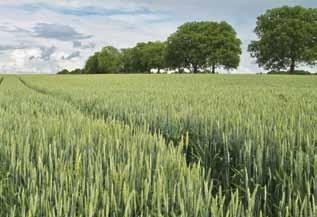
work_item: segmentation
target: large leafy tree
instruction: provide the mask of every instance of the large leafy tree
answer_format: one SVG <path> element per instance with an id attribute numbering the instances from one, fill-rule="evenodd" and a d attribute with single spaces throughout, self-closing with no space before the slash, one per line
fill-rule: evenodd
<path id="1" fill-rule="evenodd" d="M 147 70 L 147 66 L 144 59 L 146 56 L 144 52 L 145 43 L 139 43 L 134 47 L 132 48 L 122 49 L 122 55 L 123 71 L 127 73 L 133 73 L 146 72 Z"/>
<path id="2" fill-rule="evenodd" d="M 215 73 L 217 67 L 222 67 L 228 70 L 238 68 L 240 61 L 240 56 L 242 52 L 241 49 L 241 40 L 238 38 L 236 33 L 232 26 L 227 23 L 228 22 L 212 23 L 210 21 L 208 28 L 206 28 L 206 33 L 207 43 L 206 47 L 207 57 L 207 62 L 206 66 L 210 68 L 212 73 Z"/>
<path id="3" fill-rule="evenodd" d="M 122 68 L 121 54 L 119 50 L 114 47 L 110 46 L 106 46 L 108 47 L 104 47 L 98 55 L 97 57 L 98 61 L 98 72 L 101 73 L 117 73 L 121 72 Z"/>
<path id="4" fill-rule="evenodd" d="M 257 24 L 255 31 L 258 37 L 258 41 L 252 41 L 248 49 L 252 57 L 255 57 L 259 66 L 266 69 L 279 70 L 288 68 L 290 72 L 295 72 L 296 66 L 303 63 L 311 65 L 316 64 L 317 58 L 317 9 L 307 9 L 300 6 L 292 7 L 286 6 L 269 10 L 264 14 L 257 18 Z"/>
<path id="5" fill-rule="evenodd" d="M 228 69 L 237 68 L 240 62 L 241 48 L 241 42 L 237 37 L 235 30 L 228 23 L 224 22 L 216 23 L 218 22 L 189 22 L 191 23 L 186 23 L 178 28 L 177 32 L 171 35 L 168 39 L 166 53 L 166 59 L 169 66 L 173 68 L 187 68 L 196 73 L 200 70 L 206 70 L 210 68 L 213 73 L 215 73 L 217 67 L 222 67 Z"/>
<path id="6" fill-rule="evenodd" d="M 159 73 L 165 66 L 165 43 L 157 41 L 158 42 L 139 43 L 134 47 L 133 48 L 123 49 L 122 52 L 122 59 L 124 72 L 131 73 L 141 72 L 143 73 L 150 72 L 151 69 L 158 69 Z"/>
<path id="7" fill-rule="evenodd" d="M 122 68 L 122 56 L 119 50 L 111 46 L 108 46 L 103 48 L 100 52 L 96 52 L 94 55 L 90 56 L 86 63 L 84 71 L 89 74 L 113 73 L 117 73 L 121 72 Z"/>
<path id="8" fill-rule="evenodd" d="M 206 22 L 192 22 L 184 24 L 178 28 L 177 32 L 173 34 L 168 38 L 167 43 L 167 61 L 170 67 L 175 68 L 187 68 L 191 70 L 191 71 L 195 73 L 206 64 L 206 53 L 204 47 L 206 39 L 203 33 L 206 26 Z"/>
<path id="9" fill-rule="evenodd" d="M 122 55 L 122 59 L 123 71 L 125 73 L 133 73 L 138 72 L 135 69 L 135 63 L 134 52 L 133 48 L 126 48 L 121 50 Z"/>
<path id="10" fill-rule="evenodd" d="M 132 51 L 133 57 L 132 55 L 134 62 L 133 60 L 134 66 L 134 68 L 136 72 L 147 72 L 150 70 L 148 65 L 146 61 L 147 57 L 145 50 L 146 48 L 146 43 L 142 42 L 140 43 L 138 43 L 133 49 L 133 53 Z"/>
<path id="11" fill-rule="evenodd" d="M 142 58 L 142 62 L 145 67 L 147 71 L 150 71 L 152 69 L 157 69 L 159 74 L 161 69 L 165 68 L 165 43 L 157 41 L 155 42 L 149 42 L 143 45 L 142 54 L 143 52 Z"/>
<path id="12" fill-rule="evenodd" d="M 88 74 L 94 74 L 99 73 L 98 68 L 98 58 L 99 52 L 96 52 L 94 55 L 90 56 L 88 60 L 87 60 L 84 68 L 84 72 Z"/>
<path id="13" fill-rule="evenodd" d="M 66 69 L 64 69 L 58 72 L 57 73 L 57 74 L 62 75 L 71 73 Z"/>

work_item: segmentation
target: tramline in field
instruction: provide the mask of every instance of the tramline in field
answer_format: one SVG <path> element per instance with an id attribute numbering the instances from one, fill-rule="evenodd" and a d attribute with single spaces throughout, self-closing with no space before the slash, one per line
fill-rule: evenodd
<path id="1" fill-rule="evenodd" d="M 108 75 L 100 76 L 5 76 L 0 87 L 0 157 L 0 216 L 190 216 L 244 217 L 259 216 L 268 217 L 281 216 L 317 216 L 317 178 L 317 79 L 313 76 L 242 76 L 174 75 L 167 76 L 147 75 Z"/>

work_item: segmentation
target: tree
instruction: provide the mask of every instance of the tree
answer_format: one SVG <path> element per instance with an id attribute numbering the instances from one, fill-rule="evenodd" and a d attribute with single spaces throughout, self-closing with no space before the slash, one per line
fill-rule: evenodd
<path id="1" fill-rule="evenodd" d="M 69 74 L 83 74 L 83 70 L 82 70 L 78 68 L 76 69 L 75 69 L 69 72 Z"/>
<path id="2" fill-rule="evenodd" d="M 146 63 L 144 59 L 146 58 L 144 51 L 144 49 L 145 43 L 139 43 L 134 47 L 132 48 L 122 49 L 122 57 L 123 71 L 126 73 L 138 73 L 142 72 L 142 73 L 147 71 L 147 65 L 144 63 Z"/>
<path id="3" fill-rule="evenodd" d="M 258 38 L 258 41 L 252 41 L 248 48 L 249 52 L 251 53 L 251 57 L 255 57 L 259 66 L 263 67 L 267 70 L 279 70 L 288 68 L 291 73 L 295 72 L 296 66 L 303 63 L 310 65 L 316 64 L 317 56 L 317 9 L 307 9 L 300 6 L 292 7 L 286 6 L 269 10 L 264 14 L 257 18 L 257 25 L 255 29 L 255 32 Z"/>
<path id="4" fill-rule="evenodd" d="M 122 59 L 123 71 L 125 73 L 135 73 L 135 65 L 134 61 L 135 61 L 133 52 L 133 48 L 126 48 L 121 50 L 122 55 Z"/>
<path id="5" fill-rule="evenodd" d="M 61 75 L 62 74 L 69 74 L 70 72 L 66 69 L 64 69 L 56 73 L 59 74 Z"/>
<path id="6" fill-rule="evenodd" d="M 165 43 L 158 41 L 154 42 L 148 42 L 147 44 L 143 45 L 143 51 L 142 49 L 143 55 L 142 53 L 143 59 L 142 57 L 142 62 L 146 69 L 149 71 L 152 69 L 157 69 L 159 74 L 161 70 L 161 69 L 165 68 Z"/>
<path id="7" fill-rule="evenodd" d="M 158 42 L 138 43 L 135 47 L 126 49 L 122 49 L 122 55 L 123 71 L 127 73 L 134 73 L 138 72 L 145 73 L 150 72 L 151 69 L 158 69 L 158 72 L 165 67 L 165 43 L 157 41 Z"/>
<path id="8" fill-rule="evenodd" d="M 94 55 L 90 56 L 85 65 L 84 71 L 86 72 L 84 73 L 90 74 L 94 74 L 99 73 L 98 68 L 98 57 L 99 53 L 97 51 Z"/>
<path id="9" fill-rule="evenodd" d="M 240 56 L 242 52 L 241 49 L 241 40 L 237 38 L 237 35 L 235 31 L 232 26 L 225 22 L 218 23 L 210 23 L 206 31 L 206 36 L 208 43 L 205 48 L 207 52 L 207 67 L 211 68 L 211 72 L 214 73 L 216 72 L 216 68 L 221 67 L 228 70 L 232 69 L 236 69 L 239 65 L 240 61 Z"/>
<path id="10" fill-rule="evenodd" d="M 97 73 L 117 73 L 121 72 L 122 68 L 121 55 L 120 51 L 114 47 L 110 46 L 106 46 L 108 47 L 104 47 L 101 51 L 97 56 L 98 68 Z"/>
<path id="11" fill-rule="evenodd" d="M 57 74 L 83 74 L 84 73 L 82 69 L 76 68 L 78 69 L 75 69 L 71 71 L 70 71 L 66 69 L 64 69 L 58 72 Z"/>
<path id="12" fill-rule="evenodd" d="M 176 33 L 172 34 L 167 41 L 166 56 L 166 60 L 169 67 L 181 69 L 186 68 L 190 69 L 192 72 L 196 73 L 200 70 L 205 70 L 211 67 L 214 74 L 217 67 L 223 67 L 227 69 L 236 68 L 238 67 L 240 61 L 241 49 L 241 42 L 237 37 L 237 35 L 233 28 L 226 22 L 192 22 L 190 23 L 186 23 L 179 27 Z"/>
<path id="13" fill-rule="evenodd" d="M 193 22 L 191 23 L 187 23 L 179 27 L 176 33 L 172 34 L 168 39 L 167 44 L 167 61 L 170 67 L 179 68 L 187 68 L 191 70 L 195 73 L 199 71 L 197 70 L 206 63 L 206 54 L 204 54 L 203 46 L 204 42 L 203 36 L 203 29 L 206 23 L 200 22 Z"/>
<path id="14" fill-rule="evenodd" d="M 147 58 L 146 55 L 145 51 L 146 43 L 140 42 L 142 43 L 138 43 L 133 49 L 132 47 L 132 59 L 133 67 L 136 73 L 137 72 L 143 72 L 141 73 L 147 72 L 149 71 L 148 66 L 145 59 Z"/>
<path id="15" fill-rule="evenodd" d="M 96 52 L 94 55 L 90 56 L 86 63 L 84 71 L 89 74 L 113 73 L 118 73 L 122 71 L 122 55 L 119 50 L 111 46 L 108 46 L 103 48 L 100 52 Z"/>

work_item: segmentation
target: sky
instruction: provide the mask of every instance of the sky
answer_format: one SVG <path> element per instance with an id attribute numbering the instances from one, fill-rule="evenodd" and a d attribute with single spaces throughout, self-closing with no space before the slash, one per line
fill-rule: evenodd
<path id="1" fill-rule="evenodd" d="M 227 21 L 236 29 L 238 36 L 242 41 L 243 52 L 240 67 L 234 73 L 253 73 L 263 71 L 263 69 L 258 68 L 254 60 L 250 56 L 246 49 L 251 40 L 256 39 L 254 31 L 257 16 L 263 13 L 268 9 L 285 5 L 299 5 L 307 7 L 317 7 L 317 0 L 191 0 L 67 0 L 0 0 L 0 73 L 54 73 L 65 68 L 70 70 L 83 67 L 88 57 L 105 46 L 111 45 L 120 48 L 132 47 L 139 42 L 166 40 L 170 34 L 176 31 L 177 27 L 186 22 L 206 20 L 211 21 Z"/>

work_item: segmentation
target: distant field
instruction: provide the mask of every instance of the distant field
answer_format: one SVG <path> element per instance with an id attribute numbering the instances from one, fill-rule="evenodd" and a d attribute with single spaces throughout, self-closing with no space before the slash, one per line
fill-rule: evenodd
<path id="1" fill-rule="evenodd" d="M 13 76 L 0 76 L 0 216 L 89 216 L 142 216 L 261 217 L 317 217 L 317 76 L 219 75 L 129 75 Z"/>

